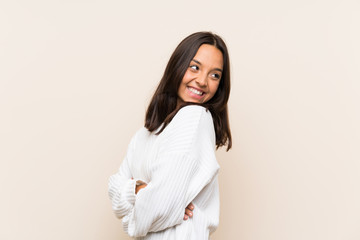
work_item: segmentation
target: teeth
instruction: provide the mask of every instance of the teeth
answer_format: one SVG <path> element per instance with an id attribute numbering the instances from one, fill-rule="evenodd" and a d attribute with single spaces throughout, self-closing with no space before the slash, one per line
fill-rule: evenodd
<path id="1" fill-rule="evenodd" d="M 194 93 L 200 96 L 202 96 L 203 92 L 197 90 L 193 88 L 189 87 L 189 90 Z"/>

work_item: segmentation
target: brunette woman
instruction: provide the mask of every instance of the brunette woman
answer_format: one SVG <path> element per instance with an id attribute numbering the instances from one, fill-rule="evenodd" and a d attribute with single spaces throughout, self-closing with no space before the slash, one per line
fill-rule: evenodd
<path id="1" fill-rule="evenodd" d="M 215 150 L 219 147 L 226 145 L 228 151 L 231 147 L 231 136 L 229 124 L 227 103 L 230 91 L 230 78 L 229 57 L 226 45 L 219 36 L 210 32 L 197 32 L 187 37 L 177 46 L 168 63 L 163 76 L 152 98 L 146 113 L 145 126 L 136 132 L 130 142 L 126 156 L 122 163 L 118 172 L 109 178 L 109 194 L 116 217 L 122 218 L 123 228 L 128 234 L 136 239 L 155 239 L 208 240 L 210 234 L 216 230 L 219 222 L 219 200 L 218 177 L 219 166 L 215 157 Z"/>

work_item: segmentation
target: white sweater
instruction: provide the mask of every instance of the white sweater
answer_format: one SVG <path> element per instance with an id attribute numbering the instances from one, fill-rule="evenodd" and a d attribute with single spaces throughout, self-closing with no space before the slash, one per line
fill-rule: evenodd
<path id="1" fill-rule="evenodd" d="M 210 234 L 216 230 L 219 220 L 219 193 L 217 176 L 219 167 L 215 157 L 215 134 L 211 113 L 204 108 L 195 104 L 181 108 L 161 134 L 157 135 L 151 133 L 145 128 L 141 128 L 134 136 L 130 142 L 126 156 L 122 163 L 118 172 L 109 178 L 109 194 L 114 212 L 118 218 L 122 218 L 124 230 L 131 236 L 138 240 L 162 239 L 167 240 L 208 240 Z M 191 201 L 194 205 L 193 217 L 187 220 L 183 220 L 186 207 Z M 137 179 L 149 184 L 135 195 L 135 186 Z"/>

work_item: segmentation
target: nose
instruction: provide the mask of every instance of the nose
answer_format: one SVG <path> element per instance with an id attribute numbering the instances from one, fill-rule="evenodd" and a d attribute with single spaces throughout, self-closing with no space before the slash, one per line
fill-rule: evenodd
<path id="1" fill-rule="evenodd" d="M 199 86 L 200 87 L 206 87 L 207 85 L 207 78 L 206 74 L 202 74 L 198 76 L 195 80 L 195 81 Z"/>

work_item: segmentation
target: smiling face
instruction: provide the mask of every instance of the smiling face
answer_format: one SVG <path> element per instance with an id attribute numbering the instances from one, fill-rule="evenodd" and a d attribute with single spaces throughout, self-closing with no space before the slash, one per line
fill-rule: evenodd
<path id="1" fill-rule="evenodd" d="M 185 73 L 181 83 L 178 90 L 178 97 L 185 102 L 205 103 L 211 99 L 215 94 L 218 88 L 221 78 L 223 66 L 223 56 L 221 51 L 214 46 L 207 44 L 202 44 L 199 48 L 196 54 L 190 63 L 188 68 Z"/>

